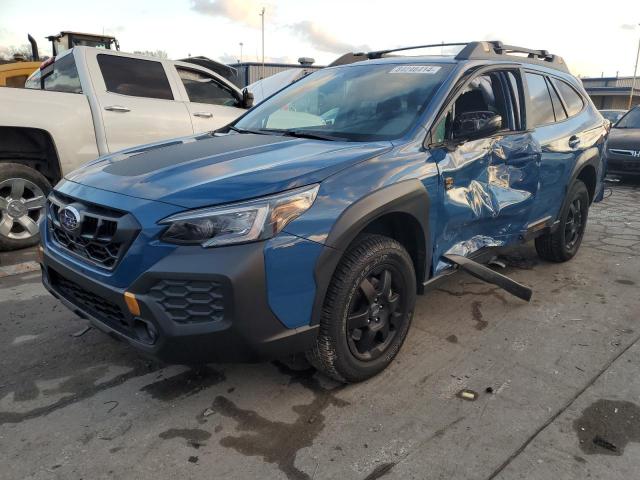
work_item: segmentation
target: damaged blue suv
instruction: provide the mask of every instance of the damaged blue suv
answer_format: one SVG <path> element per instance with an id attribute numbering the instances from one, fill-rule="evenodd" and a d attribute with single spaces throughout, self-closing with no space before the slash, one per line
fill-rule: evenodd
<path id="1" fill-rule="evenodd" d="M 126 341 L 140 351 L 170 362 L 248 361 L 304 353 L 316 368 L 343 382 L 355 382 L 374 376 L 391 362 L 405 340 L 412 318 L 416 297 L 445 275 L 461 268 L 528 301 L 532 291 L 483 265 L 483 259 L 498 248 L 533 240 L 541 258 L 559 263 L 571 259 L 580 247 L 591 203 L 602 199 L 604 169 L 601 157 L 607 130 L 604 121 L 561 58 L 544 51 L 519 48 L 493 41 L 434 46 L 452 55 L 399 55 L 400 50 L 415 54 L 424 46 L 351 55 L 353 63 L 320 70 L 286 87 L 220 131 L 148 145 L 101 157 L 67 176 L 49 196 L 46 221 L 41 224 L 43 281 L 48 290 L 69 308 L 112 336 Z"/>

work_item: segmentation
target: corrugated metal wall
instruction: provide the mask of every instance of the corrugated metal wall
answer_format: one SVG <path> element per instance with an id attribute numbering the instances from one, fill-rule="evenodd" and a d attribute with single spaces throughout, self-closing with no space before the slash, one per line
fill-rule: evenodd
<path id="1" fill-rule="evenodd" d="M 288 70 L 294 68 L 312 70 L 317 70 L 325 67 L 322 66 L 303 66 L 299 64 L 281 64 L 265 63 L 264 69 L 264 78 L 262 72 L 262 63 L 239 63 L 230 65 L 238 70 L 238 86 L 242 88 L 261 79 L 265 78 L 285 70 Z"/>

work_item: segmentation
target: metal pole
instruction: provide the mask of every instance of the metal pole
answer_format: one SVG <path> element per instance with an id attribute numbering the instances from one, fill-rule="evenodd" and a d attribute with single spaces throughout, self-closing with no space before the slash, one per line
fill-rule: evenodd
<path id="1" fill-rule="evenodd" d="M 240 49 L 240 58 L 239 62 L 242 63 L 243 55 L 243 42 L 241 42 L 239 43 Z"/>
<path id="2" fill-rule="evenodd" d="M 635 65 L 633 78 L 631 88 L 628 105 L 628 110 L 630 110 L 632 106 L 632 104 L 634 93 L 636 81 L 637 72 L 638 64 L 638 60 L 640 56 L 640 39 L 639 39 Z"/>
<path id="3" fill-rule="evenodd" d="M 265 66 L 264 45 L 264 24 L 265 12 L 265 8 L 263 7 L 260 16 L 261 14 L 262 20 L 262 72 L 261 77 L 265 79 Z"/>

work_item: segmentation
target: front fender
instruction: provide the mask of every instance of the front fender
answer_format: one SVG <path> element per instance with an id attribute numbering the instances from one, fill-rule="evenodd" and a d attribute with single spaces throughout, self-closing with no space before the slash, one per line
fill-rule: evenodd
<path id="1" fill-rule="evenodd" d="M 326 239 L 324 247 L 317 261 L 314 274 L 316 285 L 316 289 L 311 322 L 312 326 L 319 323 L 323 303 L 329 284 L 337 266 L 344 253 L 355 239 L 369 224 L 385 215 L 395 213 L 401 213 L 409 215 L 417 221 L 422 230 L 424 249 L 423 255 L 420 255 L 421 263 L 418 267 L 419 281 L 428 275 L 432 251 L 428 225 L 429 219 L 430 198 L 422 182 L 417 179 L 410 179 L 393 184 L 375 191 L 365 196 L 345 209 L 332 227 Z"/>

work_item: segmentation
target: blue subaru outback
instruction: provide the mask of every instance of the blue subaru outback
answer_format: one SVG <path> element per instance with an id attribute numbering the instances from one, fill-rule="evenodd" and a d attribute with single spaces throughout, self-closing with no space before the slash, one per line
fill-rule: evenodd
<path id="1" fill-rule="evenodd" d="M 483 265 L 483 259 L 498 248 L 534 240 L 538 254 L 548 261 L 565 262 L 579 251 L 591 202 L 602 200 L 602 151 L 607 131 L 604 121 L 561 58 L 544 51 L 519 48 L 493 41 L 435 46 L 457 51 L 450 55 L 412 55 L 425 46 L 355 55 L 353 63 L 320 70 L 281 90 L 220 131 L 143 146 L 99 158 L 65 177 L 50 195 L 46 222 L 41 223 L 43 281 L 48 290 L 78 315 L 143 352 L 170 362 L 249 361 L 304 353 L 314 366 L 340 381 L 355 382 L 374 376 L 392 361 L 408 334 L 416 298 L 441 278 L 460 268 L 528 300 L 532 291 Z"/>

